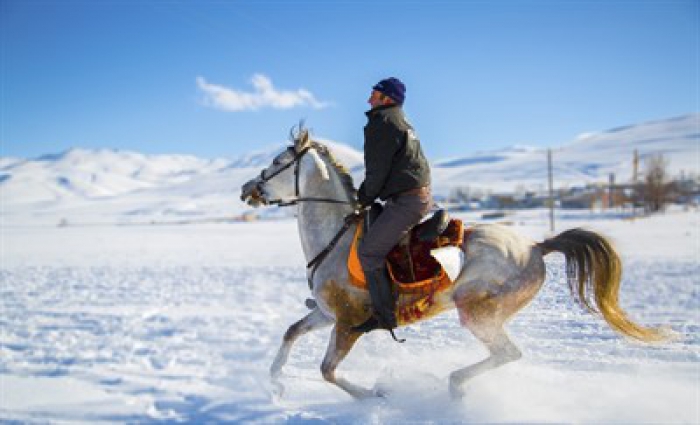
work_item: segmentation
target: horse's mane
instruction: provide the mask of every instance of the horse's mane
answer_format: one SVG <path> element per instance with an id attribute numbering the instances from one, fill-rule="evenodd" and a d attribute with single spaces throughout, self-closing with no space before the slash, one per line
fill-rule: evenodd
<path id="1" fill-rule="evenodd" d="M 296 143 L 305 138 L 309 138 L 311 145 L 317 152 L 327 160 L 330 165 L 334 167 L 339 177 L 344 189 L 351 195 L 355 195 L 356 191 L 352 177 L 350 173 L 346 167 L 336 159 L 327 146 L 317 141 L 310 140 L 310 130 L 305 127 L 303 119 L 299 124 L 290 130 L 290 139 L 295 143 Z"/>
<path id="2" fill-rule="evenodd" d="M 336 170 L 345 190 L 354 195 L 356 191 L 352 177 L 350 173 L 346 167 L 336 159 L 327 146 L 317 141 L 311 141 L 312 145 L 317 152 L 327 160 L 329 164 L 333 166 Z"/>

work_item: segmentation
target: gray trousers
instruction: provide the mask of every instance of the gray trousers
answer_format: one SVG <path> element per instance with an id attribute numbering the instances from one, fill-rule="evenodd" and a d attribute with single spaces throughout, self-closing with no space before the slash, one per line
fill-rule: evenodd
<path id="1" fill-rule="evenodd" d="M 383 211 L 371 226 L 361 241 L 358 251 L 359 260 L 365 272 L 384 268 L 386 256 L 407 232 L 414 226 L 428 213 L 432 206 L 432 198 L 431 194 L 421 195 L 406 194 L 392 197 L 385 203 Z"/>

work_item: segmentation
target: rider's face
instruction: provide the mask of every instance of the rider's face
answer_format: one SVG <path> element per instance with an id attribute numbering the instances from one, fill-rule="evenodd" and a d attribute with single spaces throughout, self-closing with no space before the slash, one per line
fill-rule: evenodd
<path id="1" fill-rule="evenodd" d="M 373 108 L 383 105 L 386 103 L 386 99 L 387 97 L 382 93 L 376 90 L 373 90 L 368 100 L 368 102 L 371 106 Z"/>

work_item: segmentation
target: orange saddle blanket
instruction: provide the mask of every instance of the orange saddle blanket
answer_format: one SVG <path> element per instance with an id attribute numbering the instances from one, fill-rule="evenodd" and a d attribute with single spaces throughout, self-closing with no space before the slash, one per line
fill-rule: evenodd
<path id="1" fill-rule="evenodd" d="M 421 224 L 417 226 L 387 255 L 387 265 L 390 276 L 398 288 L 399 294 L 435 292 L 442 290 L 450 286 L 452 282 L 441 265 L 430 253 L 432 249 L 448 246 L 457 246 L 461 248 L 464 236 L 464 226 L 462 221 L 458 219 L 450 219 L 448 226 L 437 239 L 427 242 L 418 239 Z M 357 251 L 358 246 L 362 233 L 362 225 L 358 225 L 348 260 L 348 267 L 351 283 L 360 288 L 366 288 L 366 280 L 362 270 Z"/>

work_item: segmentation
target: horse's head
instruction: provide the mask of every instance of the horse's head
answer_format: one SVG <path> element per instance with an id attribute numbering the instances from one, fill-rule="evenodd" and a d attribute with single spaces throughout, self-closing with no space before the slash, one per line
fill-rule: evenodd
<path id="1" fill-rule="evenodd" d="M 313 145 L 310 139 L 308 130 L 300 126 L 299 130 L 293 138 L 293 143 L 285 150 L 276 156 L 270 165 L 261 171 L 260 175 L 244 184 L 242 187 L 241 200 L 254 207 L 271 204 L 278 204 L 286 200 L 293 200 L 299 196 L 299 184 L 301 163 L 306 155 L 312 156 L 323 179 L 328 180 L 328 172 L 323 163 L 313 149 Z"/>

